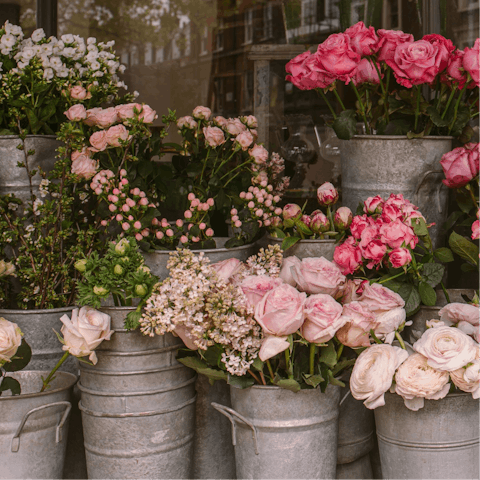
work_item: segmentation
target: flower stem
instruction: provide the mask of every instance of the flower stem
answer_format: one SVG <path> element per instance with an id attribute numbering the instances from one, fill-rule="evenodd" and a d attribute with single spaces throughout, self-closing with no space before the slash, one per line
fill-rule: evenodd
<path id="1" fill-rule="evenodd" d="M 391 277 L 389 277 L 385 279 L 381 280 L 377 282 L 373 281 L 372 283 L 377 283 L 381 284 L 389 281 L 401 276 L 402 274 L 403 276 L 405 272 L 401 272 Z"/>
<path id="2" fill-rule="evenodd" d="M 316 350 L 316 345 L 313 343 L 311 343 L 310 346 L 309 369 L 309 371 L 310 375 L 314 375 L 315 358 Z"/>
<path id="3" fill-rule="evenodd" d="M 370 135 L 370 127 L 369 127 L 366 115 L 364 106 L 359 93 L 354 83 L 350 81 L 350 84 L 352 87 L 356 95 L 359 102 L 361 112 L 364 122 L 366 130 L 366 134 Z"/>
<path id="4" fill-rule="evenodd" d="M 414 132 L 415 134 L 417 129 L 418 123 L 419 112 L 420 104 L 420 99 L 421 93 L 420 86 L 417 85 L 417 98 L 415 114 Z"/>
<path id="5" fill-rule="evenodd" d="M 262 384 L 262 383 L 259 378 L 255 375 L 251 369 L 248 369 L 248 373 L 255 379 L 258 384 Z"/>
<path id="6" fill-rule="evenodd" d="M 406 350 L 406 348 L 403 340 L 401 336 L 398 332 L 399 331 L 395 330 L 395 336 L 399 342 L 400 344 L 402 349 Z"/>
<path id="7" fill-rule="evenodd" d="M 346 109 L 343 103 L 341 98 L 338 93 L 336 89 L 334 89 L 333 92 L 343 111 L 344 110 Z"/>
<path id="8" fill-rule="evenodd" d="M 337 360 L 339 360 L 343 352 L 344 346 L 343 344 L 340 344 L 338 348 L 337 355 Z"/>
<path id="9" fill-rule="evenodd" d="M 441 116 L 442 120 L 444 118 L 451 103 L 451 101 L 452 101 L 457 88 L 457 85 L 455 85 L 449 97 L 444 111 Z"/>
<path id="10" fill-rule="evenodd" d="M 267 383 L 266 383 L 264 375 L 262 371 L 258 372 L 260 373 L 260 375 L 262 382 L 263 385 L 267 385 Z"/>
<path id="11" fill-rule="evenodd" d="M 448 305 L 450 302 L 450 300 L 448 292 L 443 283 L 444 282 L 440 282 L 441 287 L 444 293 L 444 294 Z"/>
<path id="12" fill-rule="evenodd" d="M 266 361 L 266 362 L 271 378 L 272 382 L 274 378 L 274 375 L 272 367 L 270 362 L 268 358 Z"/>
<path id="13" fill-rule="evenodd" d="M 290 354 L 289 349 L 288 347 L 285 351 L 286 369 L 288 376 L 289 379 L 293 379 L 293 372 L 292 374 L 291 369 Z"/>
<path id="14" fill-rule="evenodd" d="M 335 227 L 334 225 L 332 213 L 330 206 L 329 204 L 327 207 L 327 216 L 329 220 L 330 224 L 330 231 L 335 231 Z"/>
<path id="15" fill-rule="evenodd" d="M 317 89 L 317 92 L 319 92 L 323 98 L 334 118 L 335 120 L 337 117 L 333 108 L 331 105 L 322 89 Z"/>
<path id="16" fill-rule="evenodd" d="M 54 375 L 58 369 L 64 362 L 70 354 L 67 350 L 58 362 L 51 372 L 49 374 L 45 380 L 43 380 L 43 385 L 40 391 L 40 393 L 44 391 L 48 387 L 50 382 L 53 378 Z"/>

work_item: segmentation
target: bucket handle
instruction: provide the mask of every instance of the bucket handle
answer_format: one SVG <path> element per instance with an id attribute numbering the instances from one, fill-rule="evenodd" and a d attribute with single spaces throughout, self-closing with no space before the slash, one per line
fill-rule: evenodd
<path id="1" fill-rule="evenodd" d="M 33 413 L 48 408 L 56 406 L 65 406 L 66 409 L 59 423 L 56 428 L 56 443 L 59 443 L 62 439 L 62 428 L 68 416 L 72 407 L 71 403 L 67 401 L 62 401 L 58 402 L 52 403 L 45 405 L 32 409 L 25 414 L 15 434 L 12 439 L 11 444 L 11 452 L 18 452 L 19 448 L 20 438 L 20 434 L 29 416 Z"/>
<path id="2" fill-rule="evenodd" d="M 237 412 L 233 409 L 217 403 L 213 402 L 212 401 L 211 406 L 224 415 L 229 419 L 232 425 L 232 443 L 235 447 L 236 443 L 236 428 L 235 417 L 243 423 L 250 427 L 252 430 L 252 434 L 254 442 L 255 452 L 256 455 L 259 455 L 257 437 L 257 431 L 255 426 L 244 417 Z"/>
<path id="3" fill-rule="evenodd" d="M 443 173 L 443 170 L 429 170 L 424 173 L 414 192 L 414 201 L 417 202 L 418 198 L 417 200 L 418 193 L 422 185 L 427 177 L 432 174 L 439 174 Z M 442 213 L 442 207 L 440 199 L 440 190 L 443 184 L 441 182 L 438 188 L 437 187 L 436 196 L 438 213 Z"/>

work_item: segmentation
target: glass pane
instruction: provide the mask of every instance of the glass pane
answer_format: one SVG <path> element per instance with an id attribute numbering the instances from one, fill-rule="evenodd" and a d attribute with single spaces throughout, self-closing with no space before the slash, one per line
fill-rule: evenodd
<path id="1" fill-rule="evenodd" d="M 20 25 L 26 37 L 29 37 L 36 27 L 36 0 L 22 0 L 10 1 L 0 1 L 0 26 L 4 24 L 7 20 L 14 25 Z"/>

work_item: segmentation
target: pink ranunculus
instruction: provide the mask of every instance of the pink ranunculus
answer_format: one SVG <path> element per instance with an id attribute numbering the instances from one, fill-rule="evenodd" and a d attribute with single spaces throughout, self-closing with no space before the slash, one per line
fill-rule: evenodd
<path id="1" fill-rule="evenodd" d="M 265 164 L 268 158 L 268 150 L 264 149 L 266 148 L 261 145 L 257 145 L 257 144 L 250 149 L 248 151 L 251 157 L 254 158 L 256 164 L 260 165 Z"/>
<path id="2" fill-rule="evenodd" d="M 343 275 L 353 274 L 362 264 L 362 257 L 360 249 L 354 245 L 354 239 L 351 237 L 342 244 L 337 246 L 336 245 L 333 258 L 335 263 L 340 269 Z"/>
<path id="3" fill-rule="evenodd" d="M 262 300 L 266 293 L 281 285 L 283 282 L 281 278 L 276 278 L 263 275 L 252 275 L 244 278 L 240 284 L 240 287 L 247 298 L 250 305 L 254 307 Z"/>
<path id="4" fill-rule="evenodd" d="M 364 207 L 363 211 L 367 214 L 370 214 L 381 213 L 383 207 L 384 201 L 382 197 L 378 195 L 375 195 L 377 196 L 366 198 L 368 199 L 364 201 Z"/>
<path id="5" fill-rule="evenodd" d="M 72 155 L 71 173 L 75 174 L 82 178 L 87 179 L 87 180 L 91 178 L 95 175 L 98 168 L 98 162 L 90 157 L 88 151 L 84 152 L 86 153 L 75 152 L 79 155 Z"/>
<path id="6" fill-rule="evenodd" d="M 438 47 L 439 51 L 439 55 L 441 59 L 439 66 L 439 70 L 441 71 L 445 69 L 448 63 L 449 56 L 455 49 L 455 47 L 450 39 L 447 39 L 441 35 L 437 34 L 427 34 L 422 39 Z"/>
<path id="7" fill-rule="evenodd" d="M 356 85 L 362 84 L 364 83 L 379 84 L 380 81 L 377 70 L 371 60 L 367 58 L 363 58 L 359 63 L 357 67 L 352 76 L 352 82 Z M 381 71 L 380 66 L 377 61 L 378 71 Z M 384 76 L 382 73 L 382 78 Z"/>
<path id="8" fill-rule="evenodd" d="M 103 108 L 99 108 L 95 107 L 97 108 L 88 109 L 86 112 L 86 118 L 84 119 L 84 123 L 89 126 L 93 126 L 96 125 L 96 115 L 103 110 L 101 109 Z"/>
<path id="9" fill-rule="evenodd" d="M 223 144 L 226 140 L 222 129 L 218 127 L 212 127 L 203 127 L 203 135 L 204 133 L 206 143 L 210 146 L 215 148 L 216 147 Z"/>
<path id="10" fill-rule="evenodd" d="M 345 34 L 350 37 L 352 49 L 361 56 L 371 55 L 379 50 L 378 37 L 373 26 L 366 27 L 364 23 L 361 21 L 345 30 Z"/>
<path id="11" fill-rule="evenodd" d="M 405 306 L 405 302 L 402 297 L 388 288 L 376 283 L 369 285 L 368 283 L 365 287 L 359 302 L 375 314 L 379 314 L 396 308 Z"/>
<path id="12" fill-rule="evenodd" d="M 357 301 L 352 302 L 344 305 L 342 316 L 346 317 L 346 323 L 336 334 L 341 343 L 352 348 L 370 345 L 370 338 L 369 334 L 370 330 L 375 329 L 377 325 L 375 314 L 366 306 Z"/>
<path id="13" fill-rule="evenodd" d="M 91 98 L 91 93 L 87 91 L 84 87 L 80 86 L 73 86 L 75 87 L 70 87 L 69 90 L 71 98 L 72 98 L 76 100 L 83 100 Z"/>
<path id="14" fill-rule="evenodd" d="M 390 248 L 395 249 L 404 246 L 409 246 L 413 249 L 418 241 L 418 240 L 412 228 L 404 224 L 399 218 L 394 221 L 383 224 L 380 228 L 380 238 L 382 242 L 387 244 Z"/>
<path id="15" fill-rule="evenodd" d="M 349 227 L 351 223 L 353 218 L 353 214 L 351 210 L 347 207 L 344 206 L 339 208 L 335 213 L 334 218 L 334 223 L 335 227 L 339 230 L 345 230 Z"/>
<path id="16" fill-rule="evenodd" d="M 253 142 L 254 141 L 253 136 L 249 131 L 245 131 L 241 133 L 235 138 L 235 142 L 238 143 L 241 147 L 243 151 L 246 151 L 248 148 Z"/>
<path id="17" fill-rule="evenodd" d="M 300 264 L 296 266 L 292 273 L 294 278 L 297 283 L 297 288 L 309 294 L 316 294 L 321 293 L 334 296 L 338 291 L 341 285 L 345 281 L 345 277 L 341 272 L 340 268 L 334 263 L 322 257 L 309 257 L 302 259 Z"/>
<path id="18" fill-rule="evenodd" d="M 443 182 L 448 188 L 459 188 L 465 185 L 478 175 L 479 171 L 479 165 L 478 154 L 472 153 L 472 151 L 463 147 L 458 147 L 443 155 L 440 162 L 444 171 L 446 178 Z"/>
<path id="19" fill-rule="evenodd" d="M 331 34 L 325 41 L 318 46 L 317 53 L 317 57 L 320 64 L 326 71 L 338 77 L 339 79 L 348 83 L 351 75 L 359 62 L 361 57 L 352 47 L 350 37 L 344 33 Z"/>
<path id="20" fill-rule="evenodd" d="M 87 118 L 87 112 L 85 108 L 82 104 L 78 104 L 72 106 L 65 112 L 64 113 L 70 121 L 75 121 L 77 122 L 83 120 Z"/>
<path id="21" fill-rule="evenodd" d="M 110 146 L 117 147 L 121 147 L 120 140 L 125 141 L 129 138 L 129 133 L 127 129 L 122 125 L 116 125 L 109 128 L 106 132 L 106 138 L 107 142 Z"/>
<path id="22" fill-rule="evenodd" d="M 387 249 L 386 244 L 382 241 L 378 239 L 374 239 L 368 243 L 366 247 L 360 247 L 361 252 L 363 257 L 370 260 L 366 265 L 367 268 L 370 269 L 374 268 L 375 266 L 379 267 L 382 261 Z"/>
<path id="23" fill-rule="evenodd" d="M 480 48 L 480 39 L 477 38 L 473 47 L 471 48 L 467 47 L 464 49 L 463 66 L 465 70 L 469 73 L 472 79 L 476 86 L 480 86 L 480 68 L 479 64 Z"/>
<path id="24" fill-rule="evenodd" d="M 106 131 L 105 130 L 101 130 L 96 132 L 91 135 L 89 141 L 92 146 L 91 150 L 96 152 L 105 150 L 108 144 L 107 139 Z"/>
<path id="25" fill-rule="evenodd" d="M 472 227 L 472 233 L 471 237 L 474 241 L 475 240 L 480 238 L 480 221 L 478 220 L 477 220 L 473 222 Z"/>
<path id="26" fill-rule="evenodd" d="M 289 343 L 285 337 L 296 332 L 302 325 L 304 321 L 304 305 L 306 298 L 306 294 L 298 292 L 295 288 L 287 284 L 282 284 L 266 293 L 263 298 L 255 307 L 255 319 L 263 329 L 264 337 L 259 354 L 259 358 L 264 361 L 285 350 L 289 347 Z"/>
<path id="27" fill-rule="evenodd" d="M 207 120 L 210 118 L 211 114 L 211 110 L 207 107 L 201 106 L 197 106 L 193 111 L 192 115 L 195 119 L 200 120 Z"/>
<path id="28" fill-rule="evenodd" d="M 407 88 L 410 88 L 414 85 L 419 85 L 427 83 L 432 83 L 439 72 L 442 60 L 442 56 L 438 46 L 430 43 L 424 40 L 420 40 L 415 42 L 402 44 L 398 45 L 394 54 L 394 58 L 385 61 L 392 69 L 398 83 Z"/>
<path id="29" fill-rule="evenodd" d="M 472 362 L 472 364 L 468 367 L 463 367 L 459 369 L 449 372 L 452 381 L 456 387 L 465 392 L 472 393 L 472 397 L 476 399 L 480 398 L 480 361 L 478 358 Z"/>
<path id="30" fill-rule="evenodd" d="M 156 111 L 152 109 L 149 105 L 143 104 L 145 105 L 142 105 L 141 111 L 138 116 L 139 120 L 142 120 L 143 123 L 152 123 L 158 116 L 156 113 Z"/>
<path id="31" fill-rule="evenodd" d="M 398 268 L 408 264 L 412 261 L 412 256 L 411 258 L 410 249 L 406 248 L 399 247 L 394 249 L 388 254 L 391 265 L 395 268 Z"/>
<path id="32" fill-rule="evenodd" d="M 243 265 L 241 261 L 235 258 L 231 258 L 209 265 L 218 273 L 219 277 L 226 281 L 230 281 L 234 279 L 235 275 L 238 274 L 243 267 Z"/>
<path id="33" fill-rule="evenodd" d="M 116 111 L 119 119 L 123 121 L 129 119 L 134 119 L 136 114 L 135 115 L 135 110 L 137 110 L 137 116 L 141 109 L 142 109 L 142 105 L 138 103 L 128 103 L 130 104 L 125 104 L 117 105 L 115 108 Z"/>
<path id="34" fill-rule="evenodd" d="M 335 204 L 338 200 L 339 194 L 335 187 L 329 182 L 324 182 L 317 190 L 317 197 L 318 203 L 322 206 L 326 206 Z"/>
<path id="35" fill-rule="evenodd" d="M 371 226 L 371 219 L 365 215 L 358 215 L 354 217 L 350 226 L 350 231 L 353 237 L 357 240 L 361 238 L 362 233 L 366 228 Z"/>
<path id="36" fill-rule="evenodd" d="M 304 305 L 305 321 L 301 328 L 301 334 L 308 342 L 317 344 L 329 341 L 335 334 L 346 322 L 348 318 L 342 316 L 343 307 L 329 295 L 321 294 L 317 294 L 309 296 Z"/>
<path id="37" fill-rule="evenodd" d="M 406 43 L 412 43 L 414 39 L 413 35 L 405 33 L 399 30 L 391 30 L 379 29 L 377 33 L 379 37 L 379 44 L 378 59 L 380 61 L 384 61 L 393 59 L 395 51 L 398 45 Z"/>
<path id="38" fill-rule="evenodd" d="M 177 121 L 177 127 L 181 129 L 181 128 L 196 129 L 198 125 L 198 124 L 194 119 L 193 117 L 189 116 L 182 116 L 184 117 L 180 117 Z"/>

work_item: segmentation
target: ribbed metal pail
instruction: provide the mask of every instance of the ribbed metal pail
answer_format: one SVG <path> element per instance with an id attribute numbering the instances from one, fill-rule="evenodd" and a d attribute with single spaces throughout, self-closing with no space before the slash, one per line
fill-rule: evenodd
<path id="1" fill-rule="evenodd" d="M 231 258 L 236 258 L 244 262 L 249 257 L 257 253 L 258 247 L 255 243 L 227 249 L 222 247 L 229 238 L 227 237 L 216 237 L 215 240 L 217 248 L 213 249 L 193 250 L 195 254 L 202 252 L 210 259 L 210 263 L 216 263 Z M 169 274 L 167 267 L 170 251 L 168 250 L 155 250 L 157 251 L 142 252 L 145 260 L 145 264 L 149 267 L 154 275 L 158 276 L 160 280 L 167 278 Z"/>
<path id="2" fill-rule="evenodd" d="M 373 474 L 372 467 L 369 454 L 367 454 L 349 463 L 341 464 L 337 463 L 336 480 L 353 479 L 374 479 Z"/>
<path id="3" fill-rule="evenodd" d="M 54 309 L 26 310 L 0 309 L 0 316 L 18 325 L 22 331 L 26 340 L 32 349 L 32 358 L 28 366 L 29 370 L 52 370 L 53 368 L 63 355 L 62 345 L 53 330 L 59 333 L 63 324 L 59 318 L 66 314 L 71 317 L 72 306 Z M 69 356 L 59 369 L 63 371 L 67 371 L 78 376 L 78 361 L 76 357 Z"/>
<path id="4" fill-rule="evenodd" d="M 96 479 L 144 479 L 192 478 L 192 467 L 195 412 L 195 373 L 175 360 L 177 349 L 184 345 L 179 339 L 170 334 L 152 337 L 144 336 L 138 331 L 127 331 L 123 328 L 125 316 L 133 307 L 102 307 L 102 311 L 112 316 L 112 328 L 115 332 L 109 341 L 104 341 L 97 349 L 98 364 L 93 367 L 82 363 L 79 385 L 82 395 L 80 405 L 83 421 L 88 477 Z"/>
<path id="5" fill-rule="evenodd" d="M 25 163 L 25 154 L 23 150 L 19 150 L 17 146 L 22 144 L 21 140 L 18 136 L 12 135 L 0 136 L 0 163 L 2 166 L 0 173 L 0 195 L 12 193 L 24 202 L 31 199 L 30 185 L 26 168 L 17 166 L 19 162 Z M 28 166 L 30 171 L 36 170 L 37 172 L 31 179 L 34 194 L 38 197 L 38 187 L 42 179 L 41 175 L 38 173 L 39 167 L 45 172 L 52 171 L 55 161 L 56 150 L 61 144 L 54 135 L 28 135 L 25 140 L 25 152 L 32 149 L 35 150 L 35 154 L 28 157 Z"/>
<path id="6" fill-rule="evenodd" d="M 412 411 L 406 408 L 402 397 L 395 394 L 385 393 L 385 406 L 374 409 L 383 478 L 406 479 L 479 479 L 479 401 L 473 399 L 470 393 L 450 394 L 440 400 L 425 400 L 425 407 L 417 411 Z"/>
<path id="7" fill-rule="evenodd" d="M 296 393 L 274 386 L 254 386 L 247 389 L 231 388 L 232 409 L 215 403 L 216 408 L 229 418 L 232 424 L 232 439 L 235 446 L 235 454 L 237 478 L 246 479 L 335 479 L 340 388 L 329 384 L 324 394 L 319 389 L 303 390 Z"/>
<path id="8" fill-rule="evenodd" d="M 359 203 L 372 196 L 379 195 L 386 199 L 391 193 L 400 194 L 419 207 L 420 211 L 429 223 L 436 223 L 429 229 L 435 247 L 441 246 L 442 234 L 441 226 L 445 222 L 447 213 L 448 188 L 442 183 L 444 176 L 440 162 L 442 155 L 452 150 L 452 137 L 431 136 L 419 139 L 409 139 L 405 136 L 364 135 L 354 137 L 347 141 L 342 139 L 340 148 L 342 169 L 342 204 L 355 212 Z"/>
<path id="9" fill-rule="evenodd" d="M 46 377 L 50 371 L 20 371 L 8 375 L 17 379 L 21 383 L 22 394 L 18 396 L 9 396 L 4 392 L 0 398 L 0 479 L 23 479 L 27 478 L 48 479 L 63 479 L 63 472 L 68 430 L 68 418 L 71 407 L 70 398 L 72 387 L 76 381 L 76 376 L 66 372 L 57 372 L 55 378 L 46 392 L 39 393 L 42 386 L 41 376 Z"/>
<path id="10" fill-rule="evenodd" d="M 292 256 L 295 255 L 300 259 L 312 257 L 323 257 L 332 262 L 336 245 L 334 239 L 302 239 L 295 244 L 295 245 L 284 252 L 284 257 Z M 283 239 L 268 236 L 268 243 L 273 245 L 277 244 L 281 246 Z"/>

